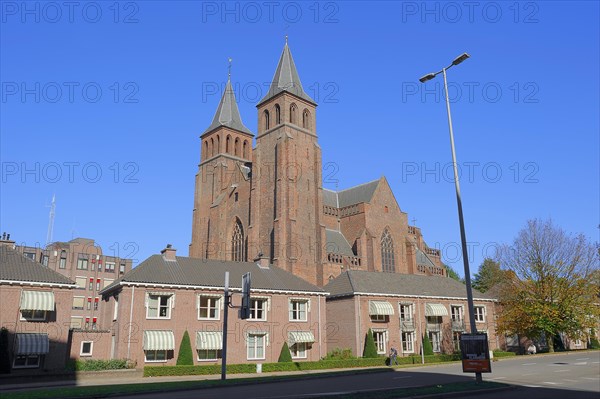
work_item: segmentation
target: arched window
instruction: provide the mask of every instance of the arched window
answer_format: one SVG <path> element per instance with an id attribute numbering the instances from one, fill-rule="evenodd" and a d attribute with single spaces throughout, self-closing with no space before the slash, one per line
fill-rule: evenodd
<path id="1" fill-rule="evenodd" d="M 212 137 L 210 141 L 211 152 L 211 156 L 214 156 L 215 154 L 214 140 Z"/>
<path id="2" fill-rule="evenodd" d="M 275 125 L 279 125 L 281 122 L 281 114 L 280 107 L 277 103 L 275 106 Z"/>
<path id="3" fill-rule="evenodd" d="M 248 141 L 246 140 L 244 140 L 243 145 L 243 155 L 242 155 L 244 159 L 247 159 L 248 157 L 248 151 L 247 147 L 248 145 Z"/>
<path id="4" fill-rule="evenodd" d="M 270 118 L 268 110 L 265 110 L 264 113 L 264 122 L 265 130 L 268 130 L 270 127 Z"/>
<path id="5" fill-rule="evenodd" d="M 208 141 L 207 139 L 204 143 L 204 157 L 205 159 L 209 157 L 209 146 Z"/>
<path id="6" fill-rule="evenodd" d="M 233 229 L 232 238 L 232 260 L 240 262 L 245 261 L 245 257 L 244 238 L 243 228 L 238 218 L 236 221 Z"/>
<path id="7" fill-rule="evenodd" d="M 216 137 L 216 152 L 218 155 L 221 151 L 220 150 L 220 137 L 218 134 Z"/>
<path id="8" fill-rule="evenodd" d="M 231 145 L 231 136 L 229 135 L 227 135 L 226 140 L 226 144 L 225 151 L 226 153 L 230 153 Z"/>
<path id="9" fill-rule="evenodd" d="M 386 228 L 383 233 L 381 240 L 381 247 L 382 269 L 383 272 L 394 272 L 395 268 L 394 247 L 392 238 L 387 228 Z"/>
<path id="10" fill-rule="evenodd" d="M 235 138 L 234 147 L 234 154 L 235 156 L 239 156 L 239 138 Z"/>
<path id="11" fill-rule="evenodd" d="M 304 109 L 303 114 L 302 127 L 306 129 L 310 130 L 310 111 L 309 113 L 308 109 Z"/>
<path id="12" fill-rule="evenodd" d="M 291 123 L 295 124 L 296 122 L 297 117 L 296 116 L 297 108 L 295 104 L 293 102 L 290 106 L 290 115 L 289 119 L 290 123 Z"/>

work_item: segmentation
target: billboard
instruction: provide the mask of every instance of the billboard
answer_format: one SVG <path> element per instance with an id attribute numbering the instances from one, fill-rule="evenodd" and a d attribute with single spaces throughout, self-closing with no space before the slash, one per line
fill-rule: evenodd
<path id="1" fill-rule="evenodd" d="M 463 333 L 460 338 L 460 346 L 462 357 L 463 372 L 491 373 L 491 363 L 488 342 L 487 333 Z"/>

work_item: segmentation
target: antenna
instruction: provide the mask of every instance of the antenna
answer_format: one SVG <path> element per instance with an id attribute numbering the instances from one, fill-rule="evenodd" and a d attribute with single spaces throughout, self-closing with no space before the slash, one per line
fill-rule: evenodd
<path id="1" fill-rule="evenodd" d="M 53 234 L 53 230 L 55 215 L 55 206 L 56 208 L 55 194 L 53 194 L 53 198 L 50 206 L 49 218 L 49 222 L 47 234 L 46 245 L 50 244 L 52 242 Z"/>

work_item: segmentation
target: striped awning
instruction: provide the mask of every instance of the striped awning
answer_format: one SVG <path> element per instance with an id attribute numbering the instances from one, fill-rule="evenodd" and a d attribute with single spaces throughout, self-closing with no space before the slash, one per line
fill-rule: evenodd
<path id="1" fill-rule="evenodd" d="M 448 312 L 445 306 L 441 304 L 426 304 L 425 312 L 425 316 L 447 316 Z"/>
<path id="2" fill-rule="evenodd" d="M 49 341 L 48 334 L 32 333 L 19 333 L 15 335 L 17 339 L 16 342 L 15 354 L 20 355 L 32 355 L 47 354 L 49 351 Z"/>
<path id="3" fill-rule="evenodd" d="M 175 342 L 174 335 L 173 331 L 167 330 L 148 330 L 144 332 L 143 347 L 144 350 L 175 350 Z"/>
<path id="4" fill-rule="evenodd" d="M 54 311 L 55 305 L 54 293 L 49 291 L 21 291 L 20 310 L 35 310 L 50 311 Z"/>
<path id="5" fill-rule="evenodd" d="M 394 309 L 392 305 L 388 302 L 386 301 L 369 301 L 369 315 L 393 315 L 394 313 Z"/>
<path id="6" fill-rule="evenodd" d="M 223 335 L 222 331 L 198 331 L 196 335 L 196 349 L 201 350 L 222 350 Z"/>
<path id="7" fill-rule="evenodd" d="M 288 332 L 288 345 L 293 345 L 296 343 L 311 343 L 315 342 L 314 334 L 310 331 L 290 331 L 292 332 Z"/>

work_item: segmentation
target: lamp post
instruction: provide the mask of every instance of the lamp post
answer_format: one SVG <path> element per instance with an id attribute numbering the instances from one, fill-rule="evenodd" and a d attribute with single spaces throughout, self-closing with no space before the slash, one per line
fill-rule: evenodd
<path id="1" fill-rule="evenodd" d="M 437 72 L 428 74 L 419 79 L 422 84 L 434 78 L 441 73 L 443 74 L 445 95 L 449 129 L 453 168 L 456 193 L 458 213 L 460 227 L 462 250 L 467 297 L 471 333 L 476 333 L 477 331 L 475 319 L 472 290 L 466 238 L 463 215 L 459 181 L 455 150 L 453 130 L 447 81 L 446 70 L 461 63 L 470 57 L 466 52 L 459 56 L 448 66 Z M 482 382 L 482 374 L 478 372 L 476 375 L 476 382 Z"/>

